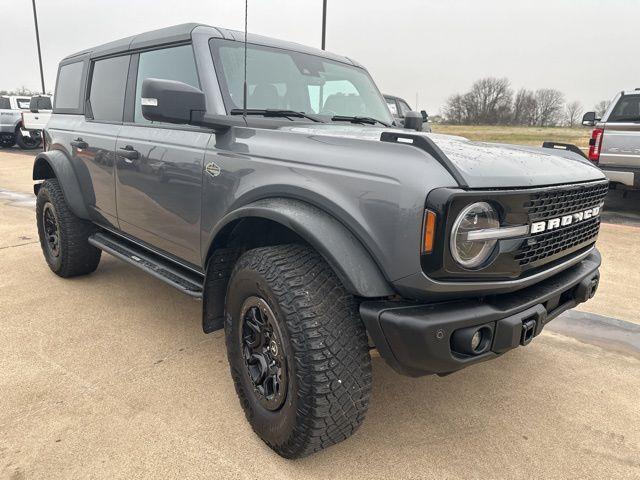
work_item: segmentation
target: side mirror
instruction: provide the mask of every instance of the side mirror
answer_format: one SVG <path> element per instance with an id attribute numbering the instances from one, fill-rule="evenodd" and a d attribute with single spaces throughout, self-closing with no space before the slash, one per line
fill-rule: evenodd
<path id="1" fill-rule="evenodd" d="M 587 126 L 594 126 L 597 120 L 595 111 L 589 111 L 591 112 L 586 112 L 583 116 L 582 121 L 582 125 Z"/>
<path id="2" fill-rule="evenodd" d="M 425 110 L 421 110 L 421 112 L 420 112 L 422 116 L 423 122 L 428 122 L 428 119 L 429 117 L 426 111 Z"/>
<path id="3" fill-rule="evenodd" d="M 414 111 L 410 111 L 405 114 L 404 119 L 404 128 L 413 130 L 418 131 L 422 131 L 424 119 L 421 113 Z"/>
<path id="4" fill-rule="evenodd" d="M 206 110 L 206 102 L 204 93 L 198 89 L 182 82 L 160 79 L 148 78 L 143 80 L 141 95 L 141 110 L 144 118 L 151 121 L 164 122 L 178 124 L 188 124 L 203 115 Z"/>

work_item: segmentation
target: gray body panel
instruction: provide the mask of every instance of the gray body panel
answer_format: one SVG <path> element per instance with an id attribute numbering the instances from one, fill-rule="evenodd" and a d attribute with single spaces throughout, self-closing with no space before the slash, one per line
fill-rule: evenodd
<path id="1" fill-rule="evenodd" d="M 53 140 L 52 149 L 61 151 L 69 158 L 79 182 L 80 186 L 90 219 L 104 226 L 118 228 L 115 192 L 115 151 L 116 139 L 122 126 L 118 124 L 94 122 L 86 120 L 84 116 L 78 115 L 59 115 L 53 114 L 48 124 L 47 131 Z M 87 148 L 77 148 L 70 144 L 75 140 L 81 140 L 87 143 Z"/>
<path id="2" fill-rule="evenodd" d="M 60 152 L 56 158 L 69 162 L 81 193 L 87 217 L 77 208 L 78 214 L 203 271 L 218 234 L 233 221 L 244 216 L 267 218 L 289 227 L 315 247 L 327 258 L 351 292 L 364 297 L 386 296 L 396 291 L 420 298 L 420 288 L 428 283 L 421 270 L 420 249 L 425 200 L 432 189 L 460 186 L 438 159 L 413 145 L 380 141 L 381 133 L 392 129 L 336 123 L 281 122 L 280 128 L 231 127 L 225 134 L 178 125 L 170 128 L 89 122 L 83 115 L 54 114 L 47 127 L 51 148 Z M 571 152 L 479 143 L 456 137 L 424 133 L 443 151 L 470 189 L 519 188 L 586 182 L 604 178 L 601 171 Z M 201 85 L 210 115 L 226 113 L 207 42 L 211 37 L 241 40 L 238 32 L 190 24 L 131 37 L 66 58 L 63 63 L 75 58 L 91 58 L 192 39 Z M 295 44 L 249 35 L 249 41 L 324 56 L 357 66 L 352 60 Z M 480 287 L 439 285 L 454 296 L 468 296 L 502 288 L 500 282 L 484 282 Z M 127 145 L 139 152 L 139 159 L 124 164 L 116 152 Z M 80 153 L 69 143 L 79 136 L 90 145 Z M 518 289 L 518 281 L 509 283 L 509 289 Z"/>
<path id="3" fill-rule="evenodd" d="M 122 231 L 160 249 L 196 265 L 200 264 L 201 257 L 200 244 L 201 193 L 204 152 L 212 133 L 159 127 L 147 125 L 124 125 L 121 130 L 115 149 L 130 147 L 140 153 L 138 158 L 130 161 L 116 154 L 118 222 Z"/>

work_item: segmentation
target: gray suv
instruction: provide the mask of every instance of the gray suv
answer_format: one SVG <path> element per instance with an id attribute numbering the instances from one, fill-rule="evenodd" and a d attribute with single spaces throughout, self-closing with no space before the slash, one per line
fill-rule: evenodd
<path id="1" fill-rule="evenodd" d="M 202 323 L 205 333 L 224 328 L 230 369 L 240 402 L 253 429 L 274 451 L 287 458 L 301 457 L 348 438 L 363 421 L 371 395 L 372 375 L 370 351 L 374 347 L 392 368 L 405 375 L 446 374 L 494 358 L 535 338 L 552 318 L 595 295 L 601 259 L 595 246 L 607 181 L 600 170 L 572 151 L 470 142 L 465 139 L 395 128 L 384 99 L 366 70 L 350 58 L 251 34 L 245 47 L 242 33 L 192 23 L 134 36 L 71 55 L 60 62 L 52 116 L 45 131 L 46 149 L 36 157 L 33 172 L 37 202 L 37 223 L 43 254 L 52 272 L 64 278 L 94 272 L 104 251 L 202 301 Z"/>
<path id="2" fill-rule="evenodd" d="M 623 91 L 616 95 L 601 119 L 596 118 L 596 112 L 587 112 L 583 118 L 583 124 L 587 126 L 594 126 L 590 142 L 589 159 L 598 165 L 604 172 L 614 186 L 619 186 L 623 188 L 640 189 L 640 88 L 632 91 Z"/>

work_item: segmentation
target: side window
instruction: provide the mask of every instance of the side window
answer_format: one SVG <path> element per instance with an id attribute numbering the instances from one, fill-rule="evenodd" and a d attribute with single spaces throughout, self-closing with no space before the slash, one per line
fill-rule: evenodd
<path id="1" fill-rule="evenodd" d="M 401 100 L 398 101 L 398 102 L 400 110 L 400 116 L 403 117 L 405 116 L 407 112 L 411 111 L 411 109 L 405 101 Z"/>
<path id="2" fill-rule="evenodd" d="M 55 110 L 81 110 L 81 93 L 84 62 L 77 62 L 61 66 L 58 75 L 55 96 Z"/>
<path id="3" fill-rule="evenodd" d="M 190 45 L 184 45 L 182 46 L 140 53 L 136 84 L 135 105 L 134 121 L 137 123 L 152 123 L 143 117 L 141 110 L 141 91 L 144 78 L 154 78 L 179 81 L 200 89 L 192 46 Z"/>
<path id="4" fill-rule="evenodd" d="M 398 116 L 397 106 L 395 100 L 396 99 L 392 99 L 388 98 L 389 99 L 385 99 L 388 107 L 391 113 L 394 117 Z"/>
<path id="5" fill-rule="evenodd" d="M 92 117 L 95 120 L 99 121 L 122 122 L 124 101 L 128 69 L 130 57 L 128 55 L 96 61 L 93 66 L 89 99 Z"/>
<path id="6" fill-rule="evenodd" d="M 623 95 L 620 99 L 607 120 L 607 122 L 640 122 L 640 95 Z"/>
<path id="7" fill-rule="evenodd" d="M 10 109 L 11 107 L 9 98 L 5 97 L 0 97 L 0 109 Z"/>

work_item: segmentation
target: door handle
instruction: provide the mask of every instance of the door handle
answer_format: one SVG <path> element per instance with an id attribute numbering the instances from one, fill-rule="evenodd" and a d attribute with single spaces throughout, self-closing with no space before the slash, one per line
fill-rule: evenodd
<path id="1" fill-rule="evenodd" d="M 118 149 L 118 155 L 124 158 L 126 163 L 132 163 L 132 161 L 138 159 L 139 157 L 139 152 L 136 150 L 130 145 L 126 145 L 125 147 L 121 148 Z"/>
<path id="2" fill-rule="evenodd" d="M 88 148 L 88 144 L 81 138 L 79 137 L 76 139 L 71 141 L 70 144 L 70 145 L 79 149 L 84 149 Z"/>

